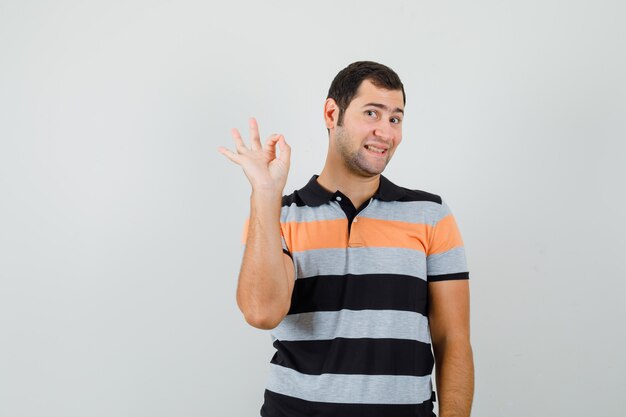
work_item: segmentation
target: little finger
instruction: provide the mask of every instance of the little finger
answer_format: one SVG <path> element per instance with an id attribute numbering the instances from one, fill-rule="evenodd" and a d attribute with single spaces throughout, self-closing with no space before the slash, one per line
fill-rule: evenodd
<path id="1" fill-rule="evenodd" d="M 220 146 L 218 149 L 218 153 L 219 152 L 225 156 L 233 162 L 239 165 L 240 163 L 240 157 L 239 155 L 224 147 Z"/>

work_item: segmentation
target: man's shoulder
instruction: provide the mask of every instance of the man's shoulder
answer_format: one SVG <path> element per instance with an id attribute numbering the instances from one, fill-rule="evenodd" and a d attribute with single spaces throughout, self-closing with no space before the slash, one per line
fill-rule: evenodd
<path id="1" fill-rule="evenodd" d="M 297 191 L 295 191 L 290 194 L 282 196 L 282 200 L 281 203 L 282 207 L 288 207 L 294 205 L 301 207 L 306 205 L 300 196 L 299 196 Z"/>
<path id="2" fill-rule="evenodd" d="M 389 187 L 402 191 L 396 194 L 400 196 L 396 201 L 405 202 L 431 202 L 439 204 L 442 204 L 442 198 L 440 195 L 419 189 L 408 188 L 397 185 L 389 181 Z"/>
<path id="3" fill-rule="evenodd" d="M 385 211 L 388 216 L 391 212 L 395 216 L 411 223 L 421 223 L 433 226 L 443 218 L 449 214 L 449 209 L 441 196 L 437 194 L 419 189 L 396 186 L 396 190 L 402 190 L 396 194 L 398 198 L 391 200 L 382 201 L 382 205 L 388 205 Z"/>
<path id="4" fill-rule="evenodd" d="M 433 202 L 438 204 L 442 204 L 442 199 L 439 195 L 425 191 L 417 189 L 410 189 L 402 187 L 405 194 L 399 201 L 408 201 L 406 202 L 415 201 L 424 201 Z"/>
<path id="5" fill-rule="evenodd" d="M 281 203 L 283 209 L 287 209 L 292 206 L 300 207 L 309 206 L 318 206 L 320 202 L 324 200 L 327 196 L 323 195 L 325 193 L 316 181 L 317 175 L 313 175 L 300 189 L 296 189 L 290 194 L 283 195 Z"/>

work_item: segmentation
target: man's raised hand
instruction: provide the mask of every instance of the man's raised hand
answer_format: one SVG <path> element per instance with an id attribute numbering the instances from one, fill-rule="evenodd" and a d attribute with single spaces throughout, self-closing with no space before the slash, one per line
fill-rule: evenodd
<path id="1" fill-rule="evenodd" d="M 286 142 L 283 136 L 279 134 L 273 134 L 267 140 L 264 148 L 261 144 L 257 122 L 254 118 L 249 118 L 250 136 L 250 147 L 246 146 L 238 130 L 234 127 L 231 132 L 236 148 L 236 153 L 224 147 L 219 147 L 217 150 L 233 162 L 241 166 L 251 184 L 254 191 L 264 190 L 282 193 L 286 183 L 290 162 L 290 147 Z M 281 153 L 276 154 L 276 145 Z"/>

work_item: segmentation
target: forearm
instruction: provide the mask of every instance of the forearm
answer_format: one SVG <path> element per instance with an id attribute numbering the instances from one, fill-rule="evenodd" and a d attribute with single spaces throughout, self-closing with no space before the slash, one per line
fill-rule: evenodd
<path id="1" fill-rule="evenodd" d="M 289 304 L 289 296 L 288 277 L 284 264 L 280 231 L 280 218 L 281 196 L 275 192 L 253 192 L 250 201 L 251 205 L 249 223 L 245 248 L 239 278 L 237 292 L 237 302 L 248 323 L 255 327 L 267 329 L 275 327 L 285 314 Z"/>
<path id="2" fill-rule="evenodd" d="M 439 417 L 469 417 L 470 415 L 474 389 L 474 370 L 472 349 L 468 339 L 462 338 L 462 339 L 440 343 L 435 349 L 436 371 L 436 382 L 438 394 L 439 408 Z"/>

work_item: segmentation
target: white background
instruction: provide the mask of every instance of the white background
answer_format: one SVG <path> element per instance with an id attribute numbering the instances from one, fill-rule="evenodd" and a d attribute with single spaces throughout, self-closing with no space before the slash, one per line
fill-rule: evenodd
<path id="1" fill-rule="evenodd" d="M 292 168 L 285 193 L 300 187 L 323 166 L 327 143 L 321 108 L 333 75 L 354 60 L 379 60 L 399 72 L 407 91 L 404 140 L 384 174 L 397 184 L 440 194 L 450 204 L 464 235 L 471 275 L 473 344 L 476 367 L 475 416 L 621 416 L 626 408 L 624 308 L 626 231 L 624 214 L 626 114 L 626 6 L 620 1 L 281 1 L 211 3 L 206 1 L 0 1 L 0 417 L 258 416 L 272 348 L 268 333 L 247 326 L 235 304 L 235 289 L 241 254 L 240 234 L 248 211 L 249 186 L 241 170 L 215 151 L 220 144 L 232 147 L 229 128 L 247 129 L 247 117 L 256 115 L 264 138 L 273 132 L 283 133 L 292 147 Z"/>

